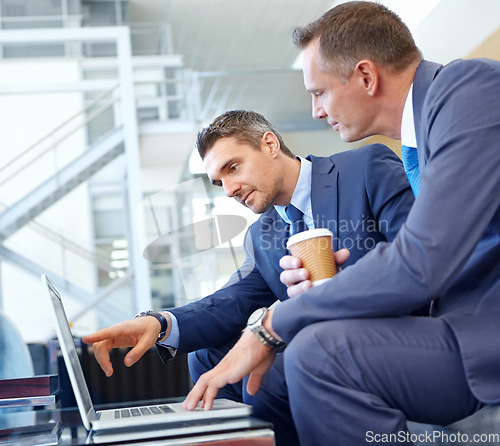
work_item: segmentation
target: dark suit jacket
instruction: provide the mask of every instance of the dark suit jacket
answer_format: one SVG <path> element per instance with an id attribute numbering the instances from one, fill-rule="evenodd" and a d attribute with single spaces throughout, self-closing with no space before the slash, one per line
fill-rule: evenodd
<path id="1" fill-rule="evenodd" d="M 369 146 L 322 158 L 311 156 L 312 166 L 312 186 L 311 193 L 312 209 L 316 227 L 328 227 L 334 234 L 334 249 L 348 247 L 352 253 L 345 267 L 352 264 L 381 241 L 392 240 L 405 220 L 414 199 L 399 158 L 388 148 L 379 144 Z M 277 300 L 287 300 L 286 288 L 279 280 L 280 271 L 279 259 L 286 254 L 287 226 L 273 207 L 262 215 L 248 230 L 245 243 L 246 258 L 244 263 L 225 286 L 217 292 L 198 301 L 170 310 L 177 318 L 180 334 L 179 354 L 225 343 L 239 335 L 252 311 L 263 306 L 269 306 Z M 172 357 L 165 347 L 157 346 L 163 361 Z"/>
<path id="2" fill-rule="evenodd" d="M 382 317 L 403 315 L 432 302 L 431 316 L 443 318 L 450 326 L 458 341 L 468 381 L 474 395 L 485 403 L 500 402 L 500 85 L 500 62 L 484 59 L 455 61 L 443 67 L 423 60 L 416 72 L 413 91 L 414 114 L 421 178 L 421 189 L 406 221 L 393 243 L 380 245 L 370 254 L 323 285 L 301 294 L 276 308 L 273 319 L 273 328 L 288 342 L 303 327 L 318 321 L 360 317 Z"/>

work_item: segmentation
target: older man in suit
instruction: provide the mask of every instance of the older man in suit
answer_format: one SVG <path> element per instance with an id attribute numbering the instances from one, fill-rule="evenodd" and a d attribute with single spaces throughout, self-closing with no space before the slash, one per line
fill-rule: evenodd
<path id="1" fill-rule="evenodd" d="M 127 366 L 135 363 L 147 348 L 152 347 L 161 331 L 158 347 L 163 360 L 190 352 L 190 370 L 194 380 L 217 364 L 237 340 L 249 316 L 257 309 L 288 298 L 286 286 L 281 283 L 279 261 L 286 252 L 286 242 L 292 217 L 288 216 L 291 206 L 301 211 L 304 228 L 327 227 L 333 232 L 337 259 L 347 269 L 378 243 L 393 240 L 404 221 L 413 202 L 413 195 L 399 159 L 388 147 L 378 144 L 325 157 L 298 158 L 290 151 L 273 125 L 258 113 L 245 111 L 230 111 L 221 116 L 198 134 L 197 145 L 212 184 L 224 188 L 225 193 L 261 216 L 249 229 L 245 242 L 246 258 L 243 265 L 223 288 L 199 301 L 155 315 L 167 321 L 165 333 L 155 318 L 147 317 L 130 320 L 84 338 L 85 343 L 94 343 L 96 356 L 105 372 L 110 375 L 113 369 L 109 361 L 109 349 L 119 346 L 135 346 L 125 359 Z M 278 355 L 271 371 L 266 376 L 262 392 L 255 396 L 250 396 L 240 382 L 232 382 L 216 393 L 221 396 L 252 403 L 255 416 L 274 422 L 278 445 L 291 446 L 298 443 L 288 404 L 288 398 L 283 371 L 282 355 Z M 346 261 L 344 247 L 351 253 Z"/>
<path id="2" fill-rule="evenodd" d="M 394 242 L 379 244 L 371 253 L 321 286 L 311 288 L 296 258 L 286 257 L 281 264 L 288 269 L 282 276 L 291 297 L 268 314 L 261 324 L 274 339 L 288 342 L 284 362 L 291 409 L 303 445 L 366 444 L 413 444 L 406 425 L 407 420 L 445 425 L 473 413 L 487 403 L 500 403 L 500 151 L 498 147 L 500 132 L 500 62 L 486 59 L 454 61 L 445 66 L 423 60 L 408 29 L 395 14 L 375 2 L 348 2 L 331 9 L 318 20 L 295 31 L 294 40 L 304 51 L 304 82 L 313 99 L 313 116 L 325 120 L 348 142 L 377 133 L 402 140 L 404 165 L 417 199 Z M 203 395 L 209 408 L 214 390 L 229 379 L 251 372 L 248 391 L 255 393 L 274 353 L 247 329 L 238 344 L 214 370 L 201 377 L 184 404 L 189 408 Z M 430 304 L 430 314 L 424 318 L 411 316 L 411 311 Z"/>

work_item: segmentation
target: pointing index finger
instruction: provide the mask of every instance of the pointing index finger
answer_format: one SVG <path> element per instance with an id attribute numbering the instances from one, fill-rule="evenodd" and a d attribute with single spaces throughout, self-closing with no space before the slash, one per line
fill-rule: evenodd
<path id="1" fill-rule="evenodd" d="M 100 342 L 105 340 L 112 339 L 116 334 L 113 333 L 112 328 L 107 328 L 100 330 L 92 334 L 82 337 L 82 341 L 86 344 L 93 344 L 96 342 Z"/>

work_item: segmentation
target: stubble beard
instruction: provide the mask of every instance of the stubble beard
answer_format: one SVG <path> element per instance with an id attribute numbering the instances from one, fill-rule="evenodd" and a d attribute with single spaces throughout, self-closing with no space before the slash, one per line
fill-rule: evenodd
<path id="1" fill-rule="evenodd" d="M 274 183 L 274 188 L 266 194 L 263 195 L 263 200 L 261 204 L 257 207 L 252 206 L 251 209 L 255 214 L 261 214 L 269 210 L 273 206 L 275 205 L 278 198 L 282 190 L 283 186 L 283 178 L 276 175 Z M 254 190 L 254 193 L 258 193 L 262 194 L 262 191 Z"/>

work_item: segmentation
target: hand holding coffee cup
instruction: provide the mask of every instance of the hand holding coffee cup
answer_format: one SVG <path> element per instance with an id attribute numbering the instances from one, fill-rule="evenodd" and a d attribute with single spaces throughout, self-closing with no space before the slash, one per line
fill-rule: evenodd
<path id="1" fill-rule="evenodd" d="M 314 287 L 337 274 L 332 241 L 333 237 L 333 233 L 327 229 L 321 228 L 300 232 L 290 237 L 287 243 L 287 248 L 293 256 L 298 257 L 302 262 L 302 266 L 308 270 L 310 274 L 310 279 Z"/>

